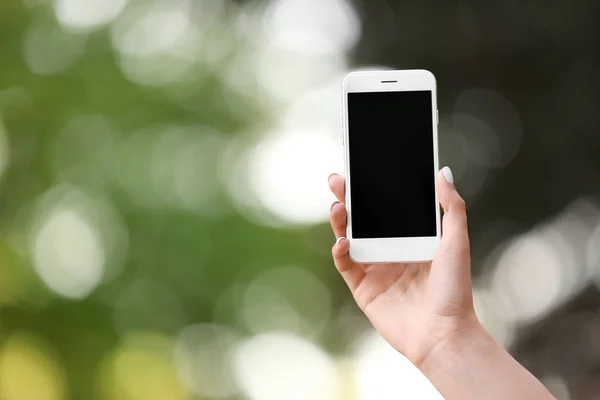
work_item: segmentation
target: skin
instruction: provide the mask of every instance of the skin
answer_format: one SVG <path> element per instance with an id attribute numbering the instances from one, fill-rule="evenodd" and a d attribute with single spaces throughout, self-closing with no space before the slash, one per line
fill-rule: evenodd
<path id="1" fill-rule="evenodd" d="M 351 291 L 358 305 L 381 335 L 398 351 L 414 363 L 429 379 L 446 399 L 555 399 L 542 384 L 509 355 L 483 328 L 474 312 L 471 275 L 470 250 L 465 203 L 452 184 L 448 183 L 440 171 L 438 178 L 438 195 L 444 212 L 440 248 L 432 262 L 413 264 L 356 264 L 349 257 L 350 242 L 344 238 L 346 231 L 345 178 L 333 173 L 329 178 L 329 186 L 338 200 L 331 207 L 330 223 L 337 240 L 332 250 L 335 265 Z"/>

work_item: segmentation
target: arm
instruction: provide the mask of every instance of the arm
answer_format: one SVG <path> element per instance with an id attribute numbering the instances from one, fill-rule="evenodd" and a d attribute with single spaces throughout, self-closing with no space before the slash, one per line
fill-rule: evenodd
<path id="1" fill-rule="evenodd" d="M 417 366 L 442 394 L 448 399 L 492 399 L 554 399 L 547 389 L 492 338 L 478 322 L 472 328 L 456 334 L 437 344 Z"/>
<path id="2" fill-rule="evenodd" d="M 473 305 L 469 241 L 465 203 L 456 190 L 451 172 L 446 166 L 438 176 L 438 193 L 444 213 L 442 235 L 440 247 L 432 263 L 410 264 L 383 264 L 363 265 L 354 263 L 349 257 L 350 242 L 345 238 L 347 215 L 343 202 L 345 195 L 345 180 L 335 173 L 329 179 L 330 188 L 339 200 L 331 208 L 331 224 L 337 240 L 331 251 L 337 268 L 348 285 L 357 303 L 381 335 L 397 350 L 414 363 L 448 400 L 463 400 L 478 399 L 545 400 L 554 398 L 543 385 L 514 359 L 486 332 L 477 319 Z"/>

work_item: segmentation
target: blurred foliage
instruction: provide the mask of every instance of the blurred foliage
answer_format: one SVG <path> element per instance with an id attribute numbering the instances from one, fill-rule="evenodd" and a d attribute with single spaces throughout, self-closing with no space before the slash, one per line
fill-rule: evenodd
<path id="1" fill-rule="evenodd" d="M 89 297 L 80 301 L 64 300 L 49 293 L 34 275 L 27 252 L 29 223 L 36 199 L 65 178 L 52 169 L 53 151 L 61 133 L 72 118 L 82 115 L 103 115 L 123 141 L 133 132 L 152 126 L 201 126 L 210 128 L 226 138 L 266 125 L 268 117 L 254 98 L 229 90 L 217 73 L 203 69 L 202 64 L 185 84 L 185 108 L 163 89 L 136 85 L 126 78 L 116 63 L 105 29 L 89 34 L 85 55 L 66 72 L 48 76 L 40 76 L 30 71 L 24 60 L 23 42 L 29 27 L 39 20 L 55 25 L 50 6 L 26 8 L 21 0 L 5 0 L 0 3 L 0 107 L 2 120 L 10 141 L 10 163 L 2 179 L 2 226 L 0 280 L 0 341 L 19 331 L 34 332 L 52 344 L 65 368 L 70 398 L 93 399 L 99 364 L 119 343 L 121 333 L 115 323 L 116 307 L 130 307 L 122 316 L 124 329 L 145 330 L 174 335 L 187 324 L 214 321 L 213 309 L 219 296 L 237 281 L 244 284 L 265 270 L 286 265 L 302 265 L 328 282 L 329 287 L 343 288 L 329 268 L 328 252 L 317 254 L 311 250 L 309 235 L 324 239 L 318 246 L 327 248 L 332 240 L 327 228 L 268 228 L 249 222 L 235 211 L 228 196 L 222 190 L 203 214 L 176 208 L 146 209 L 137 205 L 111 180 L 98 183 L 92 176 L 75 177 L 73 183 L 93 197 L 106 196 L 116 207 L 129 233 L 129 250 L 123 273 L 115 280 L 102 285 Z M 84 140 L 73 145 L 71 157 L 90 160 L 98 149 L 86 144 L 86 132 L 81 132 Z M 140 283 L 143 298 L 127 301 L 121 293 L 129 287 Z M 221 323 L 236 323 L 234 303 L 224 309 Z M 102 164 L 117 169 L 121 155 L 103 154 Z M 124 171 L 115 170 L 111 174 L 117 176 Z M 139 181 L 138 185 L 152 185 L 146 181 Z"/>

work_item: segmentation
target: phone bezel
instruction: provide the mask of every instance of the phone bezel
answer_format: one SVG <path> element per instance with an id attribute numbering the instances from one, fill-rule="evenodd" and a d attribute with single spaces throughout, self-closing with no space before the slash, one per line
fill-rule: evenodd
<path id="1" fill-rule="evenodd" d="M 441 221 L 440 208 L 438 204 L 437 175 L 439 168 L 438 143 L 438 118 L 436 84 L 435 76 L 427 70 L 389 70 L 387 71 L 368 71 L 352 72 L 345 77 L 342 88 L 343 96 L 343 138 L 345 158 L 346 196 L 345 201 L 348 214 L 347 237 L 350 241 L 350 256 L 353 261 L 364 264 L 369 263 L 425 262 L 432 260 L 439 246 L 441 235 Z M 350 161 L 349 147 L 348 110 L 347 98 L 349 93 L 417 91 L 415 90 L 428 90 L 432 92 L 432 107 L 431 114 L 433 130 L 433 145 L 434 167 L 432 171 L 435 188 L 435 203 L 437 236 L 431 237 L 354 239 L 352 235 L 352 219 Z"/>

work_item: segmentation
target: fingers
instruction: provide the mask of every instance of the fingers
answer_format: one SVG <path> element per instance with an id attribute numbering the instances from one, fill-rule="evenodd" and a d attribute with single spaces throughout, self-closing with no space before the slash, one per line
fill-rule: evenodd
<path id="1" fill-rule="evenodd" d="M 337 240 L 332 250 L 333 259 L 337 269 L 344 279 L 350 289 L 353 293 L 365 277 L 365 273 L 362 267 L 351 260 L 349 256 L 350 241 L 345 238 L 347 215 L 345 207 L 341 202 L 336 202 L 332 205 L 330 219 L 332 228 Z"/>
<path id="2" fill-rule="evenodd" d="M 442 230 L 442 237 L 440 249 L 443 254 L 470 258 L 469 251 L 469 242 L 466 209 L 466 205 L 464 201 L 457 191 L 454 182 L 452 173 L 449 167 L 444 167 L 438 174 L 437 184 L 440 203 L 444 211 Z"/>
<path id="3" fill-rule="evenodd" d="M 340 237 L 332 249 L 332 253 L 336 267 L 351 291 L 354 294 L 356 290 L 360 285 L 366 275 L 366 274 L 362 267 L 351 260 L 349 256 L 350 241 L 344 237 Z"/>
<path id="4" fill-rule="evenodd" d="M 339 175 L 334 173 L 329 176 L 328 181 L 330 189 L 336 197 L 338 201 L 344 203 L 345 201 L 345 179 Z"/>
<path id="5" fill-rule="evenodd" d="M 330 220 L 331 226 L 334 234 L 337 239 L 346 235 L 347 216 L 347 212 L 344 204 L 337 201 L 331 206 Z"/>

